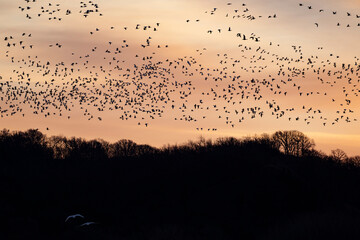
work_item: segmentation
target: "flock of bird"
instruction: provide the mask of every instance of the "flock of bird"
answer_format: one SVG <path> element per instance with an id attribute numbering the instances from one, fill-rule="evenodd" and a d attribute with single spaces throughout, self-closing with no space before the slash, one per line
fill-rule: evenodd
<path id="1" fill-rule="evenodd" d="M 351 23 L 341 24 L 342 23 L 338 21 L 336 25 L 338 27 L 345 26 L 348 28 L 354 26 L 360 27 L 360 15 L 358 14 L 353 14 L 349 12 L 346 12 L 346 14 L 342 14 L 345 16 L 349 18 L 350 18 Z M 338 11 L 329 10 L 321 9 L 323 8 L 317 10 L 319 14 L 324 14 L 327 12 L 334 16 L 339 16 Z M 299 6 L 302 7 L 306 8 L 307 10 L 314 11 L 315 9 L 310 5 L 306 6 L 302 3 L 299 3 Z M 315 22 L 316 27 L 319 27 L 319 23 Z M 349 21 L 348 19 L 347 21 Z"/>
<path id="2" fill-rule="evenodd" d="M 86 227 L 91 226 L 96 224 L 98 223 L 90 221 L 88 222 L 84 222 L 82 221 L 86 218 L 83 215 L 79 214 L 72 214 L 74 215 L 70 215 L 65 219 L 65 223 L 72 224 L 77 223 L 75 222 L 80 222 L 75 220 L 81 220 L 80 226 L 79 224 L 78 227 Z"/>
<path id="3" fill-rule="evenodd" d="M 74 12 L 70 9 L 64 9 L 60 3 L 49 2 L 44 4 L 39 0 L 25 0 L 26 6 L 20 6 L 18 7 L 21 11 L 25 13 L 26 18 L 31 20 L 35 17 L 46 17 L 49 21 L 53 20 L 62 21 L 63 17 L 65 17 L 70 15 Z M 81 1 L 79 6 L 80 8 L 79 13 L 85 18 L 92 14 L 98 14 L 99 16 L 103 16 L 99 9 L 99 4 L 93 1 L 85 2 Z"/>
<path id="4" fill-rule="evenodd" d="M 32 54 L 33 49 L 37 46 L 32 40 L 33 34 L 25 32 L 21 34 L 4 36 L 1 48 L 5 48 L 6 57 L 14 66 L 12 78 L 6 79 L 0 78 L 0 118 L 18 115 L 41 115 L 46 118 L 56 116 L 70 118 L 79 111 L 88 120 L 103 121 L 103 114 L 110 111 L 121 120 L 135 120 L 138 125 L 148 127 L 153 120 L 166 116 L 172 116 L 174 121 L 193 122 L 197 131 L 217 131 L 218 127 L 204 126 L 206 121 L 215 115 L 218 120 L 231 127 L 250 119 L 259 118 L 269 114 L 277 119 L 283 118 L 292 121 L 303 121 L 308 124 L 319 120 L 323 126 L 357 121 L 352 108 L 352 100 L 360 95 L 360 59 L 355 57 L 353 63 L 340 62 L 340 58 L 330 53 L 326 59 L 316 55 L 304 56 L 302 46 L 289 46 L 292 53 L 286 56 L 276 53 L 280 45 L 270 42 L 260 41 L 261 37 L 254 33 L 237 32 L 230 27 L 203 30 L 210 34 L 227 32 L 233 34 L 234 42 L 239 51 L 235 54 L 219 53 L 215 56 L 218 67 L 210 67 L 198 60 L 209 54 L 206 47 L 194 50 L 194 55 L 159 60 L 160 51 L 169 51 L 173 48 L 168 44 L 156 44 L 151 35 L 161 31 L 162 24 L 158 22 L 151 24 L 139 24 L 132 26 L 110 26 L 106 29 L 98 27 L 89 33 L 90 38 L 95 37 L 103 31 L 113 31 L 113 35 L 120 33 L 125 37 L 127 31 L 142 31 L 146 37 L 140 42 L 131 42 L 125 38 L 120 41 L 105 40 L 101 46 L 89 46 L 89 51 L 84 54 L 69 50 L 67 61 L 59 61 Z M 26 12 L 26 18 L 30 20 L 35 16 L 39 17 L 47 15 L 49 20 L 59 20 L 73 13 L 72 9 L 62 9 L 60 3 L 50 3 L 39 6 L 38 0 L 25 0 L 27 5 L 19 7 L 20 11 Z M 323 110 L 314 106 L 282 107 L 290 96 L 296 96 L 300 98 L 323 97 L 337 108 L 335 115 L 326 115 Z M 255 20 L 263 17 L 251 13 L 246 4 L 242 4 L 241 8 L 233 9 L 232 4 L 228 3 L 225 18 Z M 102 16 L 97 2 L 80 2 L 80 13 L 86 18 L 94 13 Z M 308 78 L 316 79 L 318 83 L 325 86 L 316 90 L 307 88 L 303 82 Z M 64 44 L 59 42 L 48 45 L 49 51 L 62 51 Z M 190 27 L 203 20 L 199 19 L 183 21 Z M 205 12 L 205 16 L 218 14 L 218 7 Z M 341 97 L 331 95 L 331 89 L 341 89 Z M 278 14 L 269 14 L 266 19 L 278 18 Z M 31 4 L 35 4 L 40 12 L 36 12 Z M 320 47 L 319 52 L 325 51 Z M 134 52 L 133 57 L 128 56 Z"/>

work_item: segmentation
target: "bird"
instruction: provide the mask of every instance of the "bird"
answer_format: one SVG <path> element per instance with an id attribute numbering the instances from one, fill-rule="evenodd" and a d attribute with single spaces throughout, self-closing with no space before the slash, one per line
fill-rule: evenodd
<path id="1" fill-rule="evenodd" d="M 82 227 L 93 225 L 98 223 L 92 222 L 86 222 L 82 224 L 79 226 Z"/>
<path id="2" fill-rule="evenodd" d="M 29 112 L 34 115 L 49 118 L 56 116 L 70 120 L 78 114 L 86 120 L 104 122 L 102 116 L 110 113 L 120 121 L 134 121 L 137 126 L 151 128 L 151 122 L 163 117 L 169 117 L 177 121 L 196 122 L 197 130 L 218 129 L 210 126 L 198 126 L 214 116 L 231 128 L 246 121 L 267 115 L 276 119 L 284 118 L 294 122 L 304 118 L 307 124 L 317 117 L 322 120 L 327 117 L 323 110 L 308 106 L 303 109 L 285 108 L 289 95 L 298 97 L 300 102 L 304 99 L 323 96 L 339 108 L 347 108 L 345 113 L 340 109 L 337 123 L 351 116 L 348 106 L 354 106 L 351 97 L 355 98 L 359 91 L 355 81 L 358 77 L 359 60 L 349 63 L 340 63 L 339 56 L 330 54 L 321 47 L 317 47 L 317 52 L 306 54 L 302 46 L 291 46 L 291 54 L 279 54 L 280 46 L 273 38 L 266 42 L 261 34 L 248 32 L 236 32 L 235 26 L 216 24 L 205 27 L 198 24 L 199 36 L 204 33 L 204 46 L 209 39 L 214 40 L 226 37 L 232 38 L 236 52 L 218 52 L 214 54 L 204 47 L 193 49 L 193 54 L 189 53 L 169 57 L 165 60 L 158 57 L 167 55 L 172 49 L 164 39 L 160 40 L 152 35 L 162 31 L 161 22 L 149 23 L 143 22 L 127 26 L 112 24 L 103 28 L 95 22 L 88 37 L 91 41 L 82 50 L 74 49 L 60 38 L 46 46 L 46 54 L 38 57 L 35 51 L 31 51 L 33 43 L 34 49 L 42 47 L 36 43 L 36 38 L 29 39 L 30 34 L 20 32 L 15 36 L 4 36 L 5 54 L 14 71 L 11 81 L 0 83 L 1 108 L 0 113 L 2 118 Z M 236 8 L 234 3 L 225 8 L 223 13 L 215 6 L 207 17 L 218 16 L 228 21 L 242 18 L 247 21 L 257 21 L 262 16 L 254 15 L 254 10 L 241 3 L 242 8 Z M 64 9 L 54 4 L 43 6 L 44 12 L 36 12 L 37 8 L 21 8 L 20 11 L 35 17 L 40 14 L 39 21 L 45 14 L 54 25 L 54 21 L 78 13 L 72 9 Z M 85 23 L 98 12 L 99 8 L 93 1 L 79 3 L 81 7 L 80 17 L 85 17 Z M 325 85 L 340 92 L 339 97 L 327 96 Z M 305 88 L 314 74 L 314 82 L 319 84 L 319 89 L 312 90 Z M 181 18 L 187 28 L 192 28 L 194 23 L 201 20 Z M 285 116 L 296 110 L 304 110 L 304 116 Z M 64 61 L 57 61 L 51 58 L 51 54 L 64 55 Z M 265 21 L 271 21 L 281 15 L 271 13 Z M 132 31 L 137 31 L 139 38 L 134 40 Z M 351 30 L 355 23 L 343 24 Z M 120 32 L 121 40 L 114 37 L 116 32 Z M 207 63 L 214 57 L 216 64 Z M 35 74 L 39 75 L 41 80 L 35 78 Z M 202 96 L 201 102 L 196 96 Z M 313 14 L 321 14 L 309 10 Z M 207 61 L 201 62 L 205 56 Z M 340 82 L 344 82 L 344 90 Z"/>
<path id="3" fill-rule="evenodd" d="M 68 216 L 65 220 L 65 222 L 69 221 L 71 219 L 80 218 L 84 218 L 84 216 L 80 214 L 76 214 Z"/>

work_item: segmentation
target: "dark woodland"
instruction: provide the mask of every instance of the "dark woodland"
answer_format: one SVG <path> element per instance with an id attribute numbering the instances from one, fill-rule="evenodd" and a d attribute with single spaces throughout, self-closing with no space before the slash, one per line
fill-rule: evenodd
<path id="1" fill-rule="evenodd" d="M 80 138 L 48 137 L 37 130 L 29 130 L 25 132 L 13 132 L 3 129 L 0 133 L 0 186 L 1 190 L 0 205 L 1 226 L 0 239 L 123 239 L 134 240 L 187 239 L 266 239 L 270 240 L 309 239 L 360 239 L 360 157 L 349 157 L 342 151 L 338 149 L 327 155 L 314 149 L 315 143 L 302 133 L 295 131 L 279 131 L 273 134 L 239 139 L 222 137 L 214 141 L 201 139 L 181 145 L 156 148 L 146 145 L 139 145 L 129 140 L 123 140 L 113 143 L 97 140 L 88 141 Z M 66 218 L 79 213 L 82 217 Z"/>

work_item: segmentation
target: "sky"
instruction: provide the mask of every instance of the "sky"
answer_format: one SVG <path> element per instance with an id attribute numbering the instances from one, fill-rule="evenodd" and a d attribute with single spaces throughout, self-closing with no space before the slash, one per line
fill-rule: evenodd
<path id="1" fill-rule="evenodd" d="M 138 143 L 160 147 L 167 144 L 179 144 L 199 138 L 242 137 L 265 133 L 271 134 L 278 130 L 300 130 L 315 141 L 317 149 L 329 154 L 332 149 L 341 148 L 350 155 L 360 155 L 360 85 L 359 81 L 360 49 L 357 44 L 360 37 L 360 2 L 353 0 L 313 0 L 309 1 L 275 0 L 230 1 L 214 0 L 145 0 L 123 1 L 116 0 L 90 1 L 61 0 L 47 1 L 0 0 L 0 81 L 3 85 L 0 94 L 0 127 L 18 131 L 36 127 L 49 136 L 54 135 L 74 136 L 89 139 L 99 138 L 112 142 L 121 139 L 130 139 Z M 69 100 L 64 107 L 59 100 L 59 94 Z M 131 102 L 131 98 L 144 100 L 140 106 Z M 115 82 L 123 87 L 114 87 Z"/>

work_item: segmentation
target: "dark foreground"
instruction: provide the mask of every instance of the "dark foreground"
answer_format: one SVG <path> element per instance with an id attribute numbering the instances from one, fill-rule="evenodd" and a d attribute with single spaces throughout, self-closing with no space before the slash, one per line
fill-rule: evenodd
<path id="1" fill-rule="evenodd" d="M 360 169 L 352 164 L 344 164 L 315 151 L 297 157 L 283 154 L 267 139 L 249 139 L 245 140 L 223 139 L 215 143 L 201 141 L 182 146 L 157 149 L 124 141 L 112 145 L 101 141 L 88 142 L 78 139 L 53 138 L 49 140 L 36 130 L 16 134 L 3 131 L 0 137 L 0 156 L 1 160 L 0 183 L 1 194 L 0 201 L 1 230 L 0 239 L 126 239 L 130 240 L 193 239 L 272 239 L 277 240 L 302 239 L 360 239 Z M 81 214 L 84 218 L 78 217 L 65 221 L 68 215 Z M 96 222 L 87 226 L 79 226 L 86 222 Z"/>

